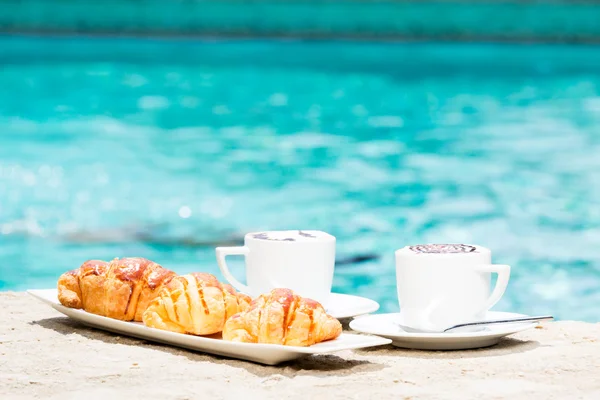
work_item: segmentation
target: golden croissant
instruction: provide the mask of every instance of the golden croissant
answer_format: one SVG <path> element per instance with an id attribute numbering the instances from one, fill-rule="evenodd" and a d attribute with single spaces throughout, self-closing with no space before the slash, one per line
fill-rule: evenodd
<path id="1" fill-rule="evenodd" d="M 89 260 L 83 263 L 79 268 L 62 274 L 58 280 L 58 298 L 61 304 L 70 308 L 82 309 L 91 313 L 119 320 L 141 322 L 143 312 L 148 305 L 156 296 L 161 288 L 177 274 L 147 259 L 134 257 L 120 259 L 116 258 L 109 263 L 99 260 Z"/>
<path id="2" fill-rule="evenodd" d="M 229 318 L 226 323 L 222 335 L 224 340 L 252 343 L 264 343 L 297 346 L 310 346 L 317 343 L 337 338 L 342 332 L 341 322 L 327 314 L 321 304 L 313 300 L 299 296 L 289 289 L 273 289 L 270 293 L 261 295 L 253 301 L 248 309 Z"/>
<path id="3" fill-rule="evenodd" d="M 144 312 L 143 317 L 144 324 L 149 327 L 181 333 L 200 335 L 208 335 L 221 332 L 226 320 L 233 315 L 246 309 L 252 301 L 250 297 L 237 291 L 229 285 L 219 282 L 215 276 L 207 273 L 193 273 L 185 275 L 178 276 L 169 282 Z"/>

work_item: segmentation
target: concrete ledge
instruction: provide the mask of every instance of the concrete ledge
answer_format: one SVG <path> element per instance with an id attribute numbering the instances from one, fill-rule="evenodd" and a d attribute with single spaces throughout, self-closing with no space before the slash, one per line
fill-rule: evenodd
<path id="1" fill-rule="evenodd" d="M 420 399 L 424 398 L 465 399 L 533 399 L 549 399 L 600 398 L 600 325 L 577 322 L 553 322 L 505 339 L 497 346 L 486 349 L 450 352 L 430 352 L 402 350 L 389 346 L 358 351 L 345 351 L 331 355 L 311 357 L 275 367 L 270 367 L 196 353 L 119 336 L 88 328 L 75 323 L 24 293 L 2 292 L 0 296 L 0 307 L 5 310 L 0 330 L 0 399 L 104 399 L 108 398 L 153 399 L 230 399 L 335 398 Z"/>
<path id="2" fill-rule="evenodd" d="M 113 33 L 124 34 L 268 36 L 374 38 L 406 39 L 528 41 L 593 42 L 600 40 L 600 4 L 596 1 L 575 1 L 563 0 L 541 1 L 490 0 L 480 1 L 450 0 L 382 0 L 378 1 L 360 0 L 294 0 L 284 1 L 262 0 L 0 0 L 0 31 L 9 32 Z"/>

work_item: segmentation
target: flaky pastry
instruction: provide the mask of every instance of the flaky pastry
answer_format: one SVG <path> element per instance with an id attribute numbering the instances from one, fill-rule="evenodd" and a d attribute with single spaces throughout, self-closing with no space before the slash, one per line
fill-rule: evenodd
<path id="1" fill-rule="evenodd" d="M 248 309 L 229 318 L 226 323 L 222 333 L 223 339 L 236 342 L 277 344 L 295 346 L 310 346 L 317 343 L 337 338 L 342 332 L 341 322 L 327 314 L 321 304 L 311 299 L 301 297 L 288 289 L 273 289 L 270 293 L 261 295 L 253 301 Z"/>
<path id="2" fill-rule="evenodd" d="M 116 258 L 109 263 L 99 260 L 89 260 L 85 262 L 78 268 L 67 272 L 61 275 L 57 281 L 59 302 L 63 305 L 70 308 L 83 309 L 88 312 L 115 319 L 127 321 L 142 321 L 142 313 L 164 285 L 174 277 L 175 273 L 145 258 L 132 257 L 120 259 Z"/>
<path id="3" fill-rule="evenodd" d="M 229 285 L 219 282 L 215 276 L 207 273 L 193 273 L 185 275 L 177 276 L 168 283 L 145 311 L 143 315 L 143 321 L 146 326 L 159 329 L 182 333 L 197 335 L 209 335 L 221 332 L 226 320 L 233 315 L 246 309 L 252 301 L 250 297 L 237 291 Z"/>

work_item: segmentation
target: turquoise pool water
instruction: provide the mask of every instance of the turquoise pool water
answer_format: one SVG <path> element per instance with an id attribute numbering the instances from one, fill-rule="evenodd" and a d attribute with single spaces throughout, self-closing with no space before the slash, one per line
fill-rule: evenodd
<path id="1" fill-rule="evenodd" d="M 145 256 L 181 273 L 200 269 L 218 274 L 213 243 L 235 242 L 243 232 L 268 229 L 322 229 L 338 237 L 338 259 L 367 255 L 367 261 L 337 265 L 334 290 L 368 296 L 382 303 L 382 311 L 396 311 L 393 251 L 401 246 L 425 242 L 469 242 L 491 247 L 496 262 L 514 266 L 509 290 L 495 309 L 527 313 L 550 313 L 561 319 L 600 321 L 600 86 L 600 50 L 593 47 L 415 43 L 411 44 L 279 41 L 195 41 L 69 38 L 35 38 L 4 36 L 0 42 L 0 290 L 53 287 L 59 274 L 90 258 L 109 259 L 116 256 Z M 234 260 L 234 270 L 242 277 L 242 260 Z"/>

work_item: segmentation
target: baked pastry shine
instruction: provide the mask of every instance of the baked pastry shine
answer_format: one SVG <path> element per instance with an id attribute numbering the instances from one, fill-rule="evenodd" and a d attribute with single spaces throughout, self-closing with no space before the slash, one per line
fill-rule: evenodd
<path id="1" fill-rule="evenodd" d="M 223 339 L 236 342 L 277 344 L 295 346 L 310 346 L 317 343 L 337 338 L 342 332 L 341 322 L 327 314 L 321 304 L 311 299 L 301 297 L 288 289 L 273 289 L 270 293 L 261 295 L 253 301 L 248 309 L 229 318 L 226 323 L 222 333 Z"/>
<path id="2" fill-rule="evenodd" d="M 252 301 L 250 297 L 237 291 L 229 285 L 219 282 L 215 276 L 207 273 L 192 273 L 186 275 L 178 276 L 169 282 L 144 312 L 143 317 L 144 324 L 149 327 L 181 333 L 200 335 L 208 335 L 221 332 L 226 320 L 233 315 L 246 309 Z"/>
<path id="3" fill-rule="evenodd" d="M 120 259 L 116 258 L 109 263 L 99 260 L 89 260 L 85 262 L 77 269 L 69 271 L 61 275 L 58 280 L 58 299 L 61 304 L 70 308 L 82 309 L 91 313 L 119 320 L 141 322 L 143 312 L 151 301 L 155 298 L 161 288 L 177 274 L 145 258 L 134 257 Z"/>

